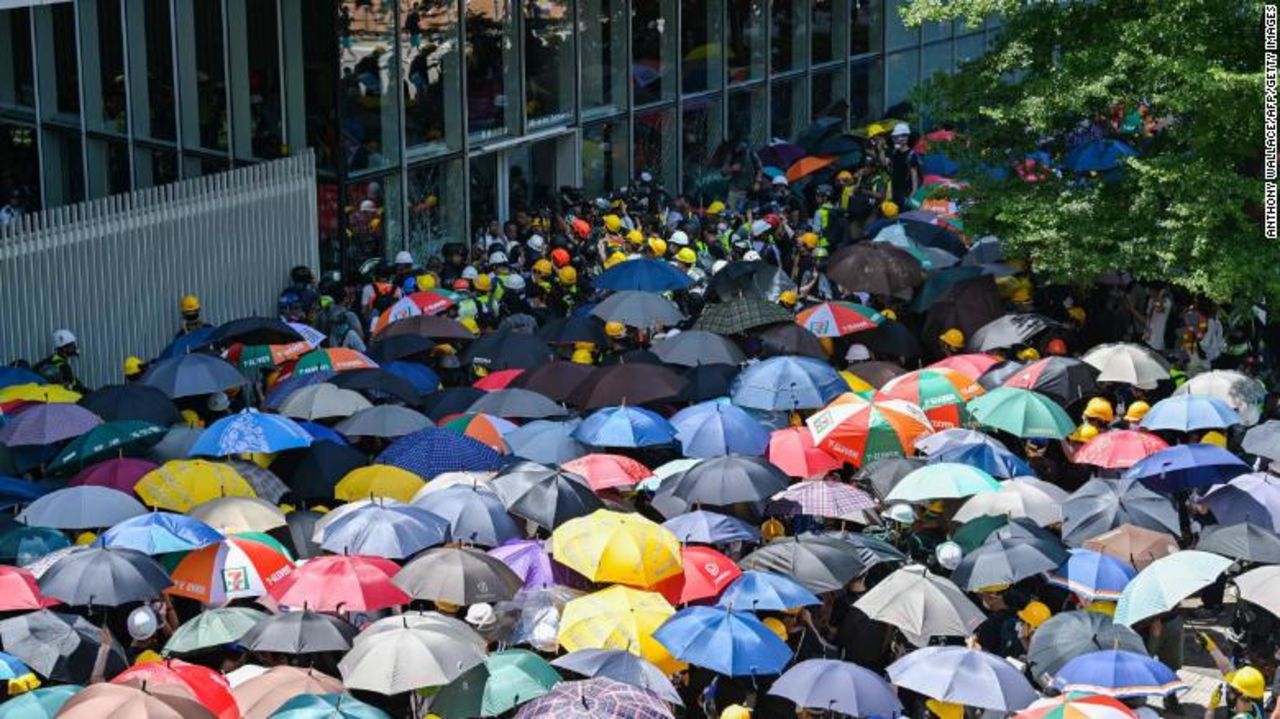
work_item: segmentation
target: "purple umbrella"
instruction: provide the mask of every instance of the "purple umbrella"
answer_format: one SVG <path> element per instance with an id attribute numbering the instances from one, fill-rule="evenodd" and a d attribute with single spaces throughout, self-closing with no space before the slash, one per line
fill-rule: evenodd
<path id="1" fill-rule="evenodd" d="M 797 145 L 785 142 L 775 142 L 762 149 L 759 153 L 759 157 L 763 165 L 767 165 L 785 169 L 806 155 L 805 150 Z"/>
<path id="2" fill-rule="evenodd" d="M 522 706 L 516 715 L 516 719 L 538 719 L 549 717 L 560 719 L 609 719 L 620 717 L 631 719 L 672 719 L 673 715 L 661 698 L 642 689 L 603 677 L 597 677 L 588 680 L 559 683 L 546 694 Z"/>
<path id="3" fill-rule="evenodd" d="M 854 663 L 827 659 L 809 659 L 795 665 L 776 680 L 768 693 L 791 700 L 800 708 L 822 711 L 837 711 L 850 716 L 897 716 L 903 709 L 891 686 L 877 674 Z"/>
<path id="4" fill-rule="evenodd" d="M 522 578 L 525 589 L 542 589 L 557 586 L 586 586 L 572 571 L 553 560 L 540 540 L 531 540 L 514 539 L 490 550 L 487 554 L 500 560 Z"/>
<path id="5" fill-rule="evenodd" d="M 103 423 L 96 414 L 75 404 L 61 403 L 50 403 L 35 406 L 23 411 L 0 428 L 0 443 L 11 447 L 37 445 L 47 445 L 78 436 Z"/>
<path id="6" fill-rule="evenodd" d="M 1280 477 L 1266 472 L 1256 472 L 1232 478 L 1228 483 L 1213 488 L 1204 499 L 1219 522 L 1225 524 L 1248 522 L 1280 532 Z"/>

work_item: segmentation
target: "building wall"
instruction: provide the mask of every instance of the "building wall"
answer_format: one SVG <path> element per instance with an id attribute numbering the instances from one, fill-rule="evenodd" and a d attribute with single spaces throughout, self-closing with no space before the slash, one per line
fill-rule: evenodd
<path id="1" fill-rule="evenodd" d="M 642 170 L 653 173 L 668 190 L 699 196 L 711 152 L 726 139 L 759 146 L 772 137 L 792 137 L 818 115 L 835 114 L 854 124 L 875 118 L 903 99 L 919 80 L 984 52 L 996 28 L 947 23 L 905 29 L 896 11 L 903 0 L 434 0 L 79 0 L 0 11 L 0 190 L 21 189 L 32 208 L 90 199 L 279 157 L 306 145 L 317 152 L 321 260 L 326 267 L 352 267 L 368 257 L 407 248 L 419 255 L 473 235 L 491 220 L 553 203 L 562 185 L 581 186 L 592 197 L 623 185 Z"/>

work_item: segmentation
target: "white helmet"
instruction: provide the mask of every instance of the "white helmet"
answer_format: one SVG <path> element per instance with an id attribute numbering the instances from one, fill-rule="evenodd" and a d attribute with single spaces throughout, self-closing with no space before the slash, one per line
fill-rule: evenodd
<path id="1" fill-rule="evenodd" d="M 914 510 L 909 504 L 896 502 L 889 505 L 886 509 L 881 512 L 881 516 L 885 518 L 901 524 L 910 524 L 914 522 L 916 517 Z"/>
<path id="2" fill-rule="evenodd" d="M 901 136 L 906 136 L 910 135 L 910 128 L 908 124 L 904 122 L 899 122 L 894 125 L 890 135 L 894 137 Z"/>
<path id="3" fill-rule="evenodd" d="M 689 245 L 689 236 L 683 231 L 677 229 L 670 237 L 668 241 L 671 244 L 684 247 Z"/>
<path id="4" fill-rule="evenodd" d="M 754 238 L 772 231 L 772 225 L 768 222 L 764 220 L 754 220 L 750 227 L 751 234 Z"/>
<path id="5" fill-rule="evenodd" d="M 57 349 L 77 343 L 77 338 L 70 330 L 64 329 L 58 329 L 53 333 L 52 338 L 54 348 Z"/>
<path id="6" fill-rule="evenodd" d="M 414 260 L 412 254 L 406 250 L 401 250 L 395 255 L 394 264 L 399 265 L 414 265 Z"/>
<path id="7" fill-rule="evenodd" d="M 503 265 L 508 264 L 509 261 L 507 255 L 501 251 L 496 251 L 489 255 L 489 265 Z"/>
<path id="8" fill-rule="evenodd" d="M 478 270 L 473 266 L 469 265 L 464 268 L 461 274 L 461 278 L 470 281 L 474 280 L 479 275 Z"/>
<path id="9" fill-rule="evenodd" d="M 711 271 L 713 275 L 717 273 L 729 264 L 725 259 L 718 259 L 713 262 L 712 266 Z"/>
<path id="10" fill-rule="evenodd" d="M 760 261 L 762 259 L 760 254 L 754 250 L 750 250 L 743 255 L 743 261 L 748 262 Z"/>
<path id="11" fill-rule="evenodd" d="M 540 235 L 534 233 L 527 241 L 528 248 L 536 252 L 540 253 L 545 250 L 546 242 L 544 238 Z"/>
<path id="12" fill-rule="evenodd" d="M 788 186 L 789 182 L 784 175 L 778 175 L 772 178 L 772 184 L 776 186 Z"/>
<path id="13" fill-rule="evenodd" d="M 513 273 L 505 276 L 503 279 L 503 284 L 506 289 L 510 291 L 517 292 L 523 291 L 526 287 L 526 281 L 522 275 Z"/>

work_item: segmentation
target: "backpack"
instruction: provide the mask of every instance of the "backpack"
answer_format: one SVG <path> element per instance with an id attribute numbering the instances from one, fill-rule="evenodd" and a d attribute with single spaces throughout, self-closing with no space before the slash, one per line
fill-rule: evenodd
<path id="1" fill-rule="evenodd" d="M 374 292 L 374 297 L 372 303 L 372 308 L 376 314 L 380 314 L 387 309 L 394 305 L 398 299 L 396 296 L 394 284 L 376 282 L 373 284 Z"/>

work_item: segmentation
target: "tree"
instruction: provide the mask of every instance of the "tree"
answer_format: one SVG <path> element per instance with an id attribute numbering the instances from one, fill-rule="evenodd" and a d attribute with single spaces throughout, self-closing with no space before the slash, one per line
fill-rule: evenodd
<path id="1" fill-rule="evenodd" d="M 1265 240 L 1261 223 L 1263 107 L 1262 3 L 1258 0 L 1069 0 L 1058 2 L 1028 2 L 1021 0 L 914 0 L 902 13 L 907 24 L 1001 15 L 1004 31 L 990 52 L 948 75 L 937 75 L 915 97 L 932 122 L 961 129 L 963 140 L 947 150 L 965 167 L 973 202 L 964 219 L 971 234 L 996 234 L 1011 254 L 1030 258 L 1037 270 L 1061 281 L 1085 282 L 1105 271 L 1125 270 L 1142 280 L 1163 280 L 1218 300 L 1280 298 L 1280 242 Z M 1022 181 L 1015 172 L 991 172 L 992 168 L 1008 168 L 1034 150 L 1046 150 L 1059 163 L 1082 124 L 1106 125 L 1141 106 L 1160 129 L 1145 133 L 1142 123 L 1125 139 L 1140 151 L 1114 179 L 1090 178 L 1070 173 L 1033 183 Z"/>

